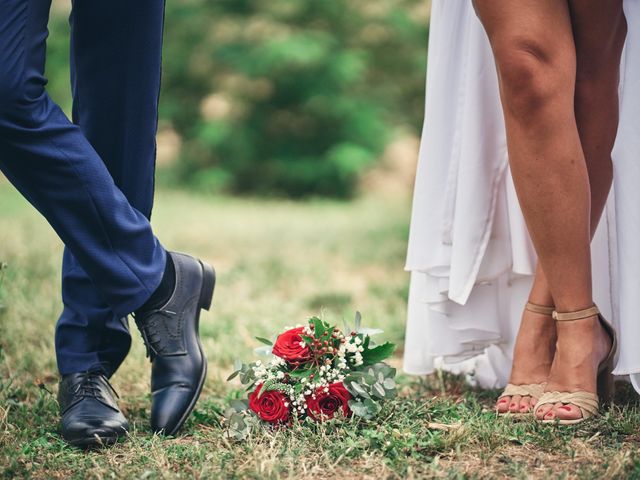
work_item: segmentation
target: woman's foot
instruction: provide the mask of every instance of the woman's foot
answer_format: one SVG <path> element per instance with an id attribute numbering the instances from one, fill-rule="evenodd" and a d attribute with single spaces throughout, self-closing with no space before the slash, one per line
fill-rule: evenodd
<path id="1" fill-rule="evenodd" d="M 555 323 L 550 314 L 531 311 L 525 308 L 518 333 L 514 350 L 514 357 L 510 379 L 510 383 L 514 385 L 539 384 L 546 383 L 551 367 L 555 352 L 556 334 L 556 328 Z M 515 396 L 501 396 L 496 403 L 496 411 L 500 414 L 511 413 L 524 414 L 532 411 L 538 399 L 530 396 L 513 395 Z"/>
<path id="2" fill-rule="evenodd" d="M 604 328 L 596 315 L 583 320 L 558 322 L 556 326 L 558 335 L 556 350 L 545 391 L 572 392 L 583 391 L 597 393 L 597 377 L 599 365 L 608 355 L 611 349 L 612 339 Z M 582 412 L 577 405 L 557 403 L 541 405 L 535 413 L 538 420 L 576 420 L 582 418 Z"/>

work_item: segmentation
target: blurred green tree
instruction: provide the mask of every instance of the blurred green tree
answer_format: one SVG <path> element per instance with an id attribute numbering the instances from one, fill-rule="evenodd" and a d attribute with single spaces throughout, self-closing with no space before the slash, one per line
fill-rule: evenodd
<path id="1" fill-rule="evenodd" d="M 312 196 L 350 197 L 360 175 L 377 160 L 394 132 L 401 127 L 418 131 L 422 123 L 424 76 L 427 36 L 427 0 L 182 0 L 167 3 L 161 117 L 163 124 L 175 130 L 183 140 L 179 161 L 173 169 L 174 179 L 205 190 L 297 197 Z M 60 76 L 60 53 L 53 53 L 53 72 L 56 79 Z M 58 20 L 51 28 L 59 31 L 62 27 Z"/>

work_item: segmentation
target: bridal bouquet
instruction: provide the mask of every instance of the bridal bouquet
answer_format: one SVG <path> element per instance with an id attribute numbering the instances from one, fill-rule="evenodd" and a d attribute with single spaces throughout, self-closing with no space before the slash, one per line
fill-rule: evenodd
<path id="1" fill-rule="evenodd" d="M 376 346 L 370 337 L 382 331 L 361 328 L 361 316 L 357 312 L 355 328 L 342 330 L 316 317 L 309 319 L 308 324 L 286 329 L 272 342 L 262 338 L 256 339 L 268 345 L 260 350 L 271 357 L 267 362 L 258 361 L 248 364 L 239 364 L 237 369 L 228 380 L 238 377 L 248 392 L 248 400 L 234 400 L 226 414 L 229 438 L 243 439 L 247 436 L 252 424 L 263 422 L 275 425 L 289 425 L 295 419 L 301 420 L 322 421 L 336 416 L 349 417 L 353 415 L 369 419 L 378 414 L 382 407 L 381 403 L 396 396 L 395 369 L 382 362 L 394 352 L 395 346 L 389 342 Z"/>

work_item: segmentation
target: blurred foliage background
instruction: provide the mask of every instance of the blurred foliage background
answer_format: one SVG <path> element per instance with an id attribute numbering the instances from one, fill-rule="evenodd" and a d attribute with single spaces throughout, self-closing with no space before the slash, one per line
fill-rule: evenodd
<path id="1" fill-rule="evenodd" d="M 292 197 L 322 196 L 348 198 L 358 194 L 363 182 L 380 177 L 388 184 L 388 175 L 378 173 L 385 159 L 402 154 L 415 155 L 415 143 L 421 129 L 430 1 L 424 0 L 175 0 L 167 3 L 158 174 L 161 183 L 211 192 Z M 68 72 L 68 0 L 54 1 L 47 68 L 52 96 L 68 110 L 70 106 Z M 410 160 L 404 176 L 412 178 L 414 159 Z M 411 180 L 403 179 L 401 187 L 410 190 Z"/>

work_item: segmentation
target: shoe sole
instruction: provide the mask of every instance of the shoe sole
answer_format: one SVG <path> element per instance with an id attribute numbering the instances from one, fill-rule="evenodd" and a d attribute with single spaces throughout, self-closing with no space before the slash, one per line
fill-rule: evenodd
<path id="1" fill-rule="evenodd" d="M 200 314 L 202 309 L 209 311 L 211 307 L 216 281 L 216 274 L 214 268 L 208 264 L 200 261 L 203 273 L 203 281 L 198 306 L 198 311 L 196 315 L 196 323 L 197 341 L 200 353 L 203 359 L 203 363 L 204 367 L 196 390 L 194 396 L 185 412 L 173 429 L 165 434 L 171 436 L 175 435 L 182 427 L 192 412 L 198 400 L 205 382 L 207 374 L 207 359 L 202 346 L 199 333 Z"/>
<path id="2" fill-rule="evenodd" d="M 585 422 L 595 417 L 590 417 L 588 418 L 583 418 L 572 420 L 544 420 L 540 421 L 541 423 L 546 424 L 553 424 L 561 426 L 567 426 L 576 425 Z"/>
<path id="3" fill-rule="evenodd" d="M 82 449 L 91 449 L 111 446 L 115 444 L 122 438 L 125 436 L 117 436 L 103 437 L 96 437 L 98 436 L 86 437 L 72 440 L 63 438 L 65 442 L 74 447 Z"/>

